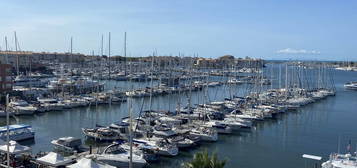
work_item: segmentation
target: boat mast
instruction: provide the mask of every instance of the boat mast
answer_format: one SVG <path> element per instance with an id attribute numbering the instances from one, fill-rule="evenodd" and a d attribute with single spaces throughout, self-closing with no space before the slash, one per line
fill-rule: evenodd
<path id="1" fill-rule="evenodd" d="M 207 75 L 205 79 L 205 84 L 204 88 L 205 86 L 204 93 L 204 101 L 203 99 L 204 111 L 203 122 L 207 121 L 206 120 L 208 108 L 207 105 L 209 101 L 208 94 L 208 85 L 209 75 Z M 209 120 L 210 120 L 209 116 L 208 119 Z M 203 73 L 204 75 L 206 74 L 204 73 Z"/>
<path id="2" fill-rule="evenodd" d="M 273 87 L 273 81 L 274 79 L 273 80 L 274 76 L 273 72 L 274 74 L 273 69 L 274 64 L 272 62 L 272 65 L 270 71 L 271 75 L 270 73 L 271 76 L 270 79 L 271 77 L 270 82 L 270 88 L 272 91 Z"/>
<path id="3" fill-rule="evenodd" d="M 29 76 L 31 76 L 32 68 L 32 58 L 31 54 L 28 55 L 29 63 Z"/>
<path id="4" fill-rule="evenodd" d="M 124 75 L 126 76 L 127 75 L 126 64 L 126 54 L 127 40 L 126 42 L 127 38 L 127 34 L 125 31 L 124 36 Z"/>
<path id="5" fill-rule="evenodd" d="M 279 89 L 281 89 L 281 79 L 282 71 L 282 67 L 280 63 L 279 66 Z"/>
<path id="6" fill-rule="evenodd" d="M 286 63 L 285 77 L 285 85 L 286 99 L 288 95 L 288 64 Z"/>
<path id="7" fill-rule="evenodd" d="M 178 75 L 178 98 L 179 96 L 178 100 L 175 111 L 176 115 L 177 114 L 181 113 L 181 91 L 180 82 L 180 78 Z M 181 53 L 178 54 L 179 60 L 181 60 Z M 174 77 L 174 82 L 175 84 L 176 75 Z M 180 66 L 180 62 L 179 61 L 178 66 Z"/>
<path id="8" fill-rule="evenodd" d="M 16 67 L 17 77 L 19 74 L 19 56 L 17 52 L 17 39 L 16 30 L 14 33 L 15 42 L 15 46 L 16 60 Z"/>
<path id="9" fill-rule="evenodd" d="M 5 57 L 5 64 L 8 64 L 8 47 L 7 38 L 5 35 L 5 54 L 6 52 Z"/>
<path id="10" fill-rule="evenodd" d="M 104 37 L 102 33 L 101 40 L 101 56 L 103 56 L 103 41 Z"/>
<path id="11" fill-rule="evenodd" d="M 101 56 L 100 57 L 100 62 L 99 60 L 100 64 L 99 66 L 101 67 L 99 68 L 100 72 L 104 71 L 103 70 L 102 65 L 103 51 L 103 44 L 104 40 L 103 42 L 104 38 L 103 33 L 101 36 L 101 45 L 100 52 Z M 99 73 L 101 74 L 99 76 L 102 81 L 103 77 L 102 73 Z"/>
<path id="12" fill-rule="evenodd" d="M 7 167 L 10 167 L 10 161 L 9 144 L 9 114 L 7 110 L 7 108 L 9 101 L 9 96 L 7 93 L 6 98 L 6 102 L 5 106 L 4 111 L 6 115 L 6 121 L 7 129 L 6 136 L 7 152 Z M 7 57 L 8 47 L 7 38 L 5 35 L 5 47 L 6 53 L 5 58 L 7 64 L 8 62 Z"/>
<path id="13" fill-rule="evenodd" d="M 191 89 L 192 85 L 192 69 L 194 58 L 195 57 L 191 57 L 190 60 L 189 71 L 188 76 L 189 74 L 189 89 L 188 104 L 188 108 L 190 112 L 191 110 L 191 105 L 192 91 L 192 87 Z"/>
<path id="14" fill-rule="evenodd" d="M 109 44 L 107 45 L 109 45 L 108 50 L 108 56 L 109 64 L 108 68 L 109 72 L 108 71 L 109 78 L 110 80 L 111 74 L 111 69 L 110 71 L 111 66 L 110 68 L 111 64 L 110 66 L 111 61 L 110 61 L 111 47 L 110 49 L 111 43 L 111 34 L 109 31 L 109 39 L 108 40 Z"/>
<path id="15" fill-rule="evenodd" d="M 9 140 L 10 142 L 9 135 L 9 111 L 8 113 L 7 108 L 9 101 L 9 96 L 7 93 L 6 98 L 5 112 L 6 114 L 6 126 L 7 124 L 6 136 L 7 152 L 7 167 L 9 168 L 10 166 L 10 159 L 9 144 L 10 146 Z"/>
<path id="16" fill-rule="evenodd" d="M 73 76 L 73 37 L 71 37 L 70 42 L 70 56 L 71 54 L 70 58 L 71 56 L 70 62 L 71 60 L 71 76 Z"/>
<path id="17" fill-rule="evenodd" d="M 150 93 L 149 104 L 150 102 L 149 107 L 150 112 L 152 108 L 152 99 L 153 85 L 153 70 L 154 60 L 155 52 L 153 52 L 153 54 L 151 62 L 151 74 L 150 89 Z"/>
<path id="18" fill-rule="evenodd" d="M 133 154 L 133 126 L 132 107 L 132 103 L 133 99 L 131 98 L 130 97 L 128 101 L 129 113 L 129 122 L 130 120 L 129 127 L 129 143 L 130 149 L 129 154 L 129 168 L 133 168 L 133 158 L 132 160 Z M 124 42 L 125 40 L 124 49 L 124 54 L 126 57 L 126 32 L 124 33 L 125 37 Z M 133 90 L 133 84 L 130 79 L 131 86 L 130 90 Z M 110 48 L 110 31 L 109 33 L 109 50 Z M 109 51 L 109 56 L 110 54 L 110 49 Z"/>
<path id="19" fill-rule="evenodd" d="M 132 101 L 133 101 L 131 97 L 129 100 L 129 105 L 128 103 L 129 109 L 129 121 L 130 119 L 129 128 L 129 136 L 130 152 L 129 150 L 130 154 L 129 159 L 130 159 L 129 162 L 129 168 L 133 168 L 133 166 L 132 161 L 133 163 L 132 157 L 133 147 L 132 149 L 133 145 L 133 131 L 132 126 L 133 128 L 132 121 L 133 123 L 132 118 Z M 133 87 L 132 85 L 131 83 L 131 87 Z"/>
<path id="20" fill-rule="evenodd" d="M 73 59 L 73 38 L 71 35 L 70 44 L 70 63 L 71 75 L 70 79 L 71 85 L 69 89 L 69 92 L 70 94 L 73 86 L 73 67 L 74 69 L 73 62 L 74 62 Z M 63 95 L 64 97 L 64 93 L 63 91 Z"/>

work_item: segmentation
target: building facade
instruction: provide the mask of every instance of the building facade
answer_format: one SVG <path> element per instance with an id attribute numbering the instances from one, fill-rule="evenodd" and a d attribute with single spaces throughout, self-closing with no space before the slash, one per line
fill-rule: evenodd
<path id="1" fill-rule="evenodd" d="M 18 51 L 19 52 L 11 51 L 0 51 L 0 62 L 4 63 L 8 62 L 7 63 L 14 66 L 15 69 L 18 64 L 19 68 L 29 68 L 30 66 L 34 66 L 42 62 L 50 62 L 67 63 L 74 62 L 72 63 L 77 63 L 81 62 L 85 60 L 85 56 L 84 54 L 74 53 L 73 54 L 69 53 L 59 53 L 53 52 L 55 53 L 45 52 L 38 52 Z"/>

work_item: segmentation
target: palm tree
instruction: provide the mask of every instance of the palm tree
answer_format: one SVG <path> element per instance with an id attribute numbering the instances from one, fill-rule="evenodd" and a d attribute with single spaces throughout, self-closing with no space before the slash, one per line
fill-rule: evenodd
<path id="1" fill-rule="evenodd" d="M 193 160 L 192 160 L 189 162 L 184 163 L 183 166 L 185 168 L 224 168 L 225 164 L 226 164 L 226 160 L 219 160 L 216 153 L 213 153 L 210 157 L 207 150 L 204 150 L 204 151 L 196 153 L 194 156 Z"/>

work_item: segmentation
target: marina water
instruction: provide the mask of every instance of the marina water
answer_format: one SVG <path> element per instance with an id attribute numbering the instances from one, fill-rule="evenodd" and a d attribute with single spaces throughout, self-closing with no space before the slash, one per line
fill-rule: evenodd
<path id="1" fill-rule="evenodd" d="M 250 131 L 245 131 L 229 135 L 220 136 L 216 143 L 205 143 L 192 150 L 184 151 L 180 151 L 179 157 L 169 158 L 161 158 L 159 162 L 150 165 L 150 167 L 180 167 L 182 162 L 190 160 L 195 152 L 206 149 L 210 152 L 216 152 L 221 159 L 227 159 L 227 167 L 255 168 L 256 167 L 280 167 L 299 168 L 304 166 L 305 160 L 301 157 L 304 153 L 322 156 L 323 160 L 327 160 L 330 153 L 340 151 L 345 153 L 347 142 L 351 139 L 354 147 L 357 141 L 356 129 L 357 113 L 357 92 L 344 89 L 343 84 L 347 82 L 356 80 L 357 76 L 357 72 L 339 71 L 334 70 L 333 74 L 337 92 L 336 96 L 327 98 L 301 108 L 296 111 L 280 115 L 277 120 L 267 120 L 262 122 L 258 122 Z M 80 137 L 84 139 L 81 128 L 88 127 L 93 127 L 97 124 L 106 125 L 119 120 L 123 117 L 128 116 L 128 110 L 127 103 L 123 103 L 119 105 L 103 105 L 59 111 L 55 111 L 33 116 L 20 116 L 11 120 L 12 124 L 19 123 L 32 125 L 36 133 L 34 142 L 22 142 L 32 147 L 33 153 L 52 150 L 51 140 L 66 136 Z M 228 87 L 224 85 L 220 86 L 208 88 L 208 100 L 204 100 L 204 91 L 192 92 L 191 104 L 202 103 L 206 101 L 222 100 L 227 97 L 232 93 L 243 95 L 249 86 L 243 85 Z M 155 110 L 174 110 L 180 100 L 183 105 L 187 104 L 187 93 L 182 93 L 181 95 L 177 94 L 154 97 L 152 107 Z M 129 89 L 130 87 L 137 88 L 142 88 L 150 85 L 150 82 L 133 82 L 134 84 L 124 81 L 107 81 L 107 88 L 118 88 Z M 143 105 L 143 109 L 149 109 L 149 98 L 136 98 L 134 101 L 133 111 L 138 113 Z M 214 80 L 223 80 L 224 77 L 214 77 Z M 5 125 L 5 120 L 1 118 L 1 125 Z M 277 87 L 277 78 L 272 86 Z M 277 69 L 275 68 L 274 76 L 277 77 Z M 88 144 L 97 145 L 90 142 L 85 142 Z"/>

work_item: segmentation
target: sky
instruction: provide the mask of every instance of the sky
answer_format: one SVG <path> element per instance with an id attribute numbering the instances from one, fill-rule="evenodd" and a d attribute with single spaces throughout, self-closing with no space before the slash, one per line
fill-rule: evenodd
<path id="1" fill-rule="evenodd" d="M 197 54 L 201 57 L 215 58 L 223 55 L 230 54 L 239 57 L 250 57 L 267 59 L 340 60 L 344 61 L 357 60 L 357 1 L 353 0 L 298 0 L 159 0 L 63 0 L 59 1 L 31 0 L 1 0 L 0 5 L 1 10 L 0 25 L 0 44 L 1 50 L 5 49 L 5 36 L 7 36 L 10 49 L 14 49 L 14 31 L 16 31 L 21 50 L 32 51 L 66 52 L 70 51 L 70 40 L 73 36 L 73 52 L 78 53 L 90 54 L 93 50 L 95 54 L 100 54 L 101 36 L 104 35 L 104 52 L 108 55 L 108 35 L 111 31 L 111 55 L 123 55 L 124 41 L 124 32 L 127 32 L 127 56 L 145 56 L 150 55 L 156 50 L 159 55 L 181 55 L 190 56 Z"/>

